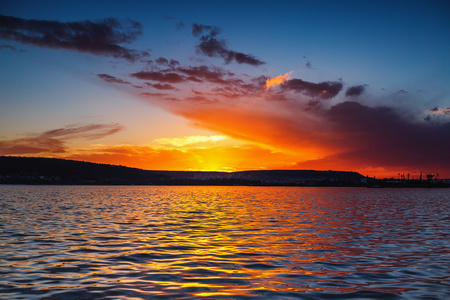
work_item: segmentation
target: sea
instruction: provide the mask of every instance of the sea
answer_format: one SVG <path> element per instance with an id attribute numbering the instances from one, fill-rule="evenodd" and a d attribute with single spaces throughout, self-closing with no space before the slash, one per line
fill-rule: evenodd
<path id="1" fill-rule="evenodd" d="M 437 189 L 317 187 L 116 186 L 46 186 L 0 185 L 0 299 L 450 299 L 450 189 Z"/>

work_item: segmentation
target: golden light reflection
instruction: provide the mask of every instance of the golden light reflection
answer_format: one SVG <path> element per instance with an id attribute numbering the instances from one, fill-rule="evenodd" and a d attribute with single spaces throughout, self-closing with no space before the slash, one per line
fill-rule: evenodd
<path id="1" fill-rule="evenodd" d="M 64 231 L 52 232 L 52 237 L 36 240 L 34 235 L 29 241 L 39 242 L 39 254 L 29 261 L 27 252 L 16 251 L 7 253 L 16 259 L 12 264 L 14 269 L 35 272 L 48 284 L 44 288 L 66 290 L 89 284 L 88 288 L 117 289 L 118 284 L 129 298 L 135 294 L 195 297 L 214 297 L 224 295 L 240 298 L 262 295 L 270 297 L 272 293 L 301 293 L 317 291 L 323 293 L 347 293 L 364 290 L 387 292 L 400 294 L 408 289 L 408 285 L 397 287 L 401 283 L 390 274 L 409 267 L 410 259 L 400 259 L 405 248 L 411 245 L 411 236 L 400 237 L 398 230 L 391 222 L 399 214 L 401 219 L 410 208 L 399 201 L 371 201 L 380 198 L 379 191 L 348 188 L 252 187 L 135 186 L 131 187 L 95 187 L 67 189 L 68 199 L 62 199 L 60 219 L 65 221 Z M 51 241 L 65 239 L 68 244 L 62 249 L 56 249 Z M 407 228 L 414 228 L 412 221 L 405 217 Z M 393 245 L 390 235 L 399 236 Z M 49 190 L 38 195 L 44 200 Z M 49 259 L 50 254 L 56 256 L 59 260 Z M 393 199 L 404 199 L 404 193 Z M 74 221 L 70 221 L 69 214 L 73 214 Z M 40 202 L 39 207 L 49 207 Z M 23 287 L 27 281 L 16 285 Z M 48 233 L 45 226 L 42 231 Z"/>
<path id="2" fill-rule="evenodd" d="M 173 201 L 158 218 L 153 218 L 150 224 L 166 224 L 163 233 L 156 231 L 147 233 L 144 240 L 146 248 L 133 250 L 129 254 L 147 253 L 151 256 L 156 252 L 160 258 L 149 259 L 146 264 L 139 267 L 143 270 L 148 269 L 153 274 L 177 277 L 177 280 L 167 280 L 162 276 L 160 280 L 151 280 L 152 284 L 167 292 L 191 291 L 192 296 L 201 297 L 251 295 L 258 291 L 291 291 L 296 292 L 319 291 L 324 289 L 295 282 L 295 278 L 322 278 L 330 276 L 346 276 L 345 271 L 338 270 L 334 272 L 315 267 L 315 263 L 327 260 L 336 249 L 335 245 L 326 235 L 327 227 L 320 226 L 326 218 L 327 199 L 318 199 L 313 208 L 307 207 L 307 203 L 298 203 L 297 211 L 292 211 L 292 206 L 280 198 L 280 193 L 286 193 L 285 188 L 275 188 L 267 189 L 260 195 L 251 187 L 233 188 L 233 197 L 228 197 L 230 187 L 179 187 L 177 193 L 183 197 L 175 198 L 167 194 Z M 293 199 L 301 199 L 304 193 L 303 189 L 289 189 Z M 255 206 L 254 199 L 267 199 Z M 165 238 L 167 242 L 161 242 L 161 238 Z M 138 219 L 138 215 L 129 217 Z"/>

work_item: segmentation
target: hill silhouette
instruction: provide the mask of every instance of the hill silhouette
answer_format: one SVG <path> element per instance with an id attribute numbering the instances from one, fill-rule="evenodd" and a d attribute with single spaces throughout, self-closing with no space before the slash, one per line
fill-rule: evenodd
<path id="1" fill-rule="evenodd" d="M 359 186 L 364 177 L 360 174 L 355 172 L 335 171 L 291 170 L 277 170 L 245 171 L 228 173 L 222 172 L 176 171 L 167 171 L 145 170 L 121 166 L 85 162 L 51 158 L 9 157 L 0 155 L 0 183 L 7 184 L 80 184 L 103 185 L 223 185 L 282 185 L 305 186 Z"/>

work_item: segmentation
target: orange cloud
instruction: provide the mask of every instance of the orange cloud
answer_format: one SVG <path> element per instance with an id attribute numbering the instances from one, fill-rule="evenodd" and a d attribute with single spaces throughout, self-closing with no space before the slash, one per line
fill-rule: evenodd
<path id="1" fill-rule="evenodd" d="M 297 169 L 338 170 L 356 171 L 373 176 L 393 176 L 400 172 L 415 174 L 420 171 L 439 173 L 443 176 L 450 174 L 450 164 L 447 158 L 450 147 L 450 140 L 442 137 L 448 137 L 450 123 L 436 124 L 414 123 L 404 119 L 393 109 L 385 107 L 371 107 L 355 102 L 344 102 L 333 105 L 311 102 L 299 95 L 296 100 L 278 101 L 264 101 L 262 96 L 255 95 L 246 102 L 238 102 L 217 96 L 218 101 L 206 105 L 187 101 L 172 102 L 166 101 L 160 105 L 171 112 L 192 121 L 195 125 L 262 148 L 282 153 L 297 163 L 284 165 Z M 432 148 L 434 155 L 429 155 Z"/>
<path id="2" fill-rule="evenodd" d="M 268 78 L 265 85 L 268 91 L 271 86 L 275 86 L 280 84 L 288 80 L 289 80 L 289 76 L 293 71 L 290 72 L 280 76 L 273 78 Z"/>
<path id="3" fill-rule="evenodd" d="M 67 151 L 67 141 L 81 139 L 89 140 L 98 139 L 114 134 L 122 130 L 124 128 L 119 124 L 87 124 L 89 125 L 75 126 L 69 126 L 47 131 L 37 134 L 31 135 L 25 138 L 10 140 L 0 140 L 0 155 L 36 154 L 43 153 L 63 153 Z"/>

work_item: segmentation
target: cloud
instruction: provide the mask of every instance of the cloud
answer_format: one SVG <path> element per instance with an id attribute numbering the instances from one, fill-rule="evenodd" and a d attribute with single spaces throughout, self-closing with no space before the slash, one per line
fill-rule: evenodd
<path id="1" fill-rule="evenodd" d="M 358 96 L 359 96 L 364 93 L 365 89 L 365 85 L 356 85 L 358 86 L 353 86 L 348 88 L 345 94 L 345 96 L 349 97 Z"/>
<path id="2" fill-rule="evenodd" d="M 213 28 L 213 26 L 198 24 L 194 23 L 192 26 L 192 32 L 193 36 L 197 37 L 200 36 L 203 32 L 208 31 L 209 31 L 209 35 L 213 37 L 217 36 L 220 32 L 220 30 L 219 28 L 215 26 Z"/>
<path id="3" fill-rule="evenodd" d="M 112 83 L 127 84 L 131 84 L 130 82 L 126 81 L 111 75 L 105 74 L 97 74 L 97 76 L 101 79 L 102 79 L 107 82 Z"/>
<path id="4" fill-rule="evenodd" d="M 295 157 L 297 162 L 296 168 L 329 169 L 337 169 L 359 171 L 380 169 L 401 171 L 428 170 L 443 173 L 450 173 L 450 162 L 447 157 L 450 152 L 450 122 L 430 123 L 407 119 L 393 108 L 377 106 L 372 107 L 354 102 L 341 102 L 330 107 L 312 106 L 308 101 L 264 101 L 265 94 L 254 98 L 250 101 L 237 102 L 234 97 L 232 105 L 221 94 L 215 94 L 216 102 L 209 102 L 207 106 L 197 102 L 181 101 L 173 104 L 166 102 L 164 107 L 173 113 L 190 120 L 197 126 L 261 147 Z M 438 107 L 431 110 L 442 116 L 447 116 L 448 110 Z"/>
<path id="5" fill-rule="evenodd" d="M 325 82 L 315 83 L 304 81 L 301 79 L 295 79 L 295 78 L 287 81 L 282 84 L 283 88 L 287 90 L 292 90 L 296 92 L 299 92 L 307 96 L 312 97 L 318 97 L 324 99 L 330 99 L 334 97 L 342 90 L 343 86 L 342 82 L 333 82 L 329 81 Z"/>
<path id="6" fill-rule="evenodd" d="M 177 71 L 184 74 L 189 76 L 188 79 L 192 81 L 200 82 L 205 81 L 214 83 L 219 84 L 230 84 L 238 82 L 242 82 L 242 80 L 236 79 L 229 79 L 235 74 L 216 67 L 210 68 L 204 65 L 199 66 L 195 67 L 187 66 L 189 67 L 181 67 L 177 69 Z"/>
<path id="7" fill-rule="evenodd" d="M 369 107 L 353 102 L 345 102 L 336 105 L 329 110 L 327 116 L 334 125 L 333 129 L 337 136 L 341 136 L 340 145 L 352 145 L 350 149 L 339 156 L 350 161 L 357 161 L 374 166 L 394 166 L 400 168 L 412 167 L 430 169 L 450 169 L 450 162 L 447 157 L 450 152 L 450 122 L 430 125 L 426 123 L 412 122 L 405 120 L 391 108 L 385 107 Z"/>
<path id="8" fill-rule="evenodd" d="M 287 81 L 288 79 L 289 81 L 289 76 L 293 71 L 290 72 L 280 76 L 273 78 L 268 78 L 266 81 L 265 85 L 267 90 L 272 86 L 275 86 Z"/>
<path id="9" fill-rule="evenodd" d="M 0 38 L 44 48 L 63 49 L 103 56 L 110 56 L 116 58 L 121 58 L 133 62 L 149 56 L 148 52 L 144 51 L 139 51 L 123 47 L 119 44 L 129 43 L 135 40 L 138 36 L 142 35 L 142 25 L 137 22 L 129 20 L 122 21 L 114 18 L 110 18 L 93 21 L 88 20 L 75 22 L 67 22 L 40 20 L 30 20 L 8 16 L 4 16 L 0 15 Z"/>
<path id="10" fill-rule="evenodd" d="M 159 90 L 177 90 L 173 85 L 167 84 L 156 83 L 156 84 L 147 83 L 144 85 L 150 86 Z"/>
<path id="11" fill-rule="evenodd" d="M 185 81 L 186 79 L 182 76 L 178 74 L 173 72 L 153 71 L 142 71 L 130 74 L 132 77 L 143 80 L 148 80 L 161 82 L 168 83 L 179 83 Z"/>
<path id="12" fill-rule="evenodd" d="M 43 138 L 52 138 L 71 139 L 80 138 L 92 140 L 93 139 L 98 139 L 115 133 L 123 129 L 122 126 L 116 123 L 117 124 L 91 124 L 77 127 L 73 126 L 69 126 L 53 130 L 47 131 L 39 135 L 38 137 Z"/>
<path id="13" fill-rule="evenodd" d="M 226 85 L 230 87 L 239 86 L 242 88 L 248 88 L 251 86 L 245 86 L 244 81 L 234 76 L 234 74 L 221 68 L 215 67 L 210 67 L 203 65 L 198 66 L 171 67 L 167 69 L 148 71 L 143 71 L 130 74 L 130 76 L 139 79 L 144 80 L 157 81 L 163 83 L 168 83 L 173 84 L 185 82 L 192 82 L 199 83 L 208 82 L 221 85 Z M 147 86 L 152 86 L 158 89 L 166 89 L 164 90 L 176 89 L 172 86 L 167 85 L 157 85 L 150 83 L 146 83 Z M 160 63 L 166 65 L 166 62 L 169 63 L 166 59 L 159 58 Z"/>
<path id="14" fill-rule="evenodd" d="M 197 45 L 197 49 L 198 53 L 202 54 L 209 57 L 219 57 L 224 59 L 227 64 L 233 61 L 237 62 L 239 64 L 248 64 L 253 66 L 257 66 L 261 65 L 265 63 L 252 55 L 234 51 L 227 48 L 225 40 L 216 38 L 220 32 L 219 28 L 205 25 L 197 24 L 194 23 L 192 29 L 192 33 L 195 37 L 199 37 L 199 44 Z"/>
<path id="15" fill-rule="evenodd" d="M 123 129 L 119 124 L 90 124 L 76 127 L 74 126 L 69 126 L 48 131 L 25 138 L 4 141 L 0 141 L 0 155 L 17 155 L 26 154 L 49 153 L 63 153 L 67 151 L 66 141 L 76 139 L 85 139 L 89 140 L 98 139 L 115 133 Z"/>
<path id="16" fill-rule="evenodd" d="M 437 106 L 429 110 L 431 114 L 432 113 L 437 115 L 441 115 L 446 116 L 450 115 L 450 106 L 448 107 L 439 107 Z"/>
<path id="17" fill-rule="evenodd" d="M 19 139 L 3 141 L 0 141 L 0 155 L 20 155 L 27 154 L 50 153 L 62 153 L 66 152 L 67 148 L 64 141 L 57 139 L 49 138 L 45 139 L 35 138 L 29 138 L 25 139 Z"/>
<path id="18" fill-rule="evenodd" d="M 449 122 L 450 120 L 450 106 L 448 107 L 441 107 L 437 106 L 427 111 L 427 115 L 424 119 L 425 121 L 433 123 L 442 123 Z"/>
<path id="19" fill-rule="evenodd" d="M 180 63 L 176 60 L 171 59 L 170 62 L 168 59 L 161 57 L 157 59 L 154 61 L 160 65 L 164 66 L 168 66 L 172 68 L 176 68 L 175 67 L 180 65 Z"/>

